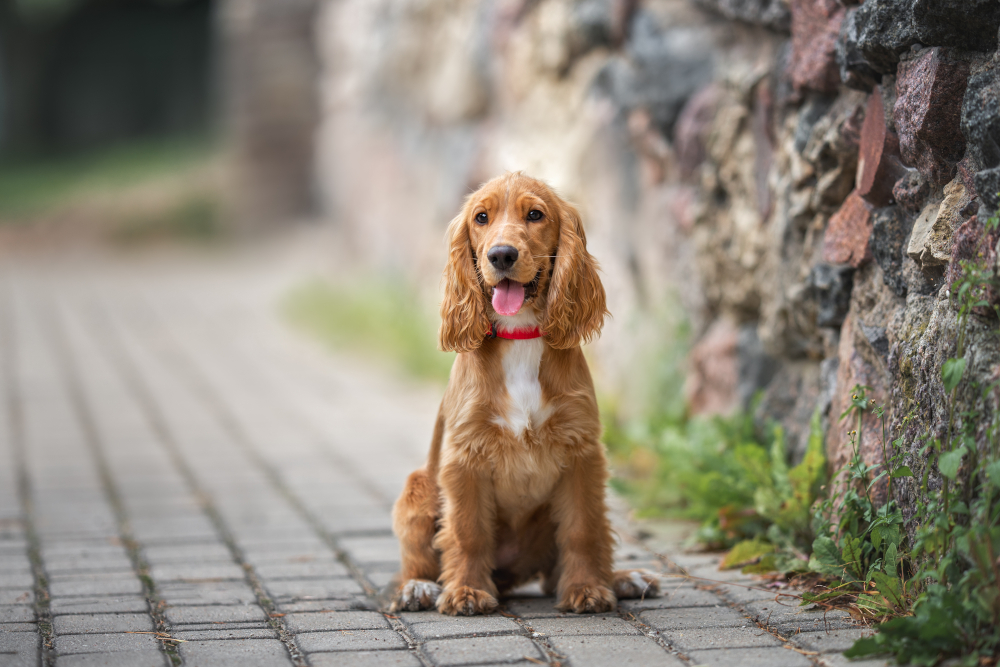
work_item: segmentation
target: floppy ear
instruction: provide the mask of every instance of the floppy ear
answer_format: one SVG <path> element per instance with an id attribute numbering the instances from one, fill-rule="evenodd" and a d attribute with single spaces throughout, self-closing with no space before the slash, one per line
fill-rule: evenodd
<path id="1" fill-rule="evenodd" d="M 490 327 L 485 300 L 479 275 L 473 260 L 473 254 L 466 219 L 465 209 L 453 220 L 448 227 L 449 255 L 444 274 L 445 288 L 440 310 L 442 321 L 439 333 L 439 347 L 444 351 L 467 352 L 478 348 L 483 342 Z"/>
<path id="2" fill-rule="evenodd" d="M 558 349 L 572 348 L 581 342 L 587 342 L 599 333 L 607 313 L 605 291 L 598 275 L 598 264 L 586 249 L 586 240 L 580 216 L 576 209 L 567 203 L 561 201 L 559 210 L 560 222 L 559 239 L 554 268 L 546 299 L 546 311 L 542 328 L 550 345 Z"/>

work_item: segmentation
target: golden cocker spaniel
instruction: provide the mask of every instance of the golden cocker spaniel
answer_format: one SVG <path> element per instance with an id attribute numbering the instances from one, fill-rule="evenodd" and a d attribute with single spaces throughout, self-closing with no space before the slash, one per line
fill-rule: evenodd
<path id="1" fill-rule="evenodd" d="M 611 611 L 619 599 L 658 594 L 657 578 L 643 571 L 612 571 L 613 540 L 605 503 L 605 484 L 608 474 L 593 383 L 580 345 L 598 334 L 606 315 L 605 295 L 594 258 L 588 253 L 580 214 L 542 182 L 515 172 L 489 181 L 469 197 L 449 228 L 450 247 L 440 333 L 441 348 L 458 352 L 439 412 L 426 465 L 410 475 L 393 511 L 394 529 L 401 543 L 402 565 L 391 606 L 392 611 L 436 608 L 444 614 L 480 614 L 495 611 L 499 594 L 540 575 L 545 593 L 557 595 L 559 609 L 580 613 Z"/>

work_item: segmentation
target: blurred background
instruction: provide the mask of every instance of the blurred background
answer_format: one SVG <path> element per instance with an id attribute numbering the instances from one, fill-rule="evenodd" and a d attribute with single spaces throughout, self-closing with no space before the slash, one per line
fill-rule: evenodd
<path id="1" fill-rule="evenodd" d="M 746 443 L 770 462 L 798 464 L 825 434 L 832 466 L 847 461 L 846 427 L 828 417 L 844 411 L 849 387 L 864 383 L 883 402 L 889 387 L 887 328 L 908 287 L 928 295 L 940 286 L 940 271 L 899 268 L 908 226 L 875 263 L 867 247 L 873 209 L 853 195 L 860 136 L 876 75 L 836 53 L 844 20 L 859 15 L 855 2 L 788 0 L 3 0 L 0 11 L 0 258 L 91 254 L 98 262 L 194 255 L 210 266 L 252 248 L 261 271 L 290 260 L 290 248 L 309 249 L 296 283 L 275 306 L 275 313 L 339 351 L 395 367 L 402 376 L 443 383 L 452 359 L 435 348 L 445 228 L 467 194 L 505 170 L 521 170 L 547 181 L 583 211 L 591 252 L 600 260 L 612 315 L 600 340 L 588 348 L 620 484 L 644 507 L 711 519 L 724 507 L 754 507 L 755 462 L 727 455 Z M 881 455 L 874 442 L 862 448 L 872 461 Z M 732 497 L 716 494 L 721 479 L 734 490 Z M 895 206 L 901 227 L 914 218 Z M 887 177 L 906 173 L 898 161 Z"/>

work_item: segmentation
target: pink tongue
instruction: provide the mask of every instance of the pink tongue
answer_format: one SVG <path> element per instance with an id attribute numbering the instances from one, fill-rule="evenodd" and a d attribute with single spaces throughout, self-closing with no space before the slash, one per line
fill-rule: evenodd
<path id="1" fill-rule="evenodd" d="M 505 279 L 498 283 L 495 288 L 492 299 L 492 304 L 495 311 L 500 315 L 509 316 L 515 315 L 520 309 L 524 301 L 524 285 L 520 283 Z"/>

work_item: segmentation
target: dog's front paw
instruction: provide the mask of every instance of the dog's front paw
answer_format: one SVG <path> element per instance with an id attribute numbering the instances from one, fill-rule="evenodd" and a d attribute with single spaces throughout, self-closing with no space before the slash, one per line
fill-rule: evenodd
<path id="1" fill-rule="evenodd" d="M 489 614 L 496 610 L 498 603 L 495 597 L 486 591 L 476 589 L 466 586 L 461 586 L 453 589 L 446 588 L 438 598 L 437 603 L 438 611 L 444 614 L 455 615 L 463 615 L 467 616 L 481 614 Z"/>
<path id="2" fill-rule="evenodd" d="M 600 613 L 613 610 L 617 605 L 617 600 L 612 590 L 603 585 L 575 584 L 567 587 L 563 593 L 557 608 L 561 610 L 576 613 Z"/>
<path id="3" fill-rule="evenodd" d="M 660 590 L 659 578 L 656 574 L 645 570 L 635 569 L 633 570 L 619 570 L 614 573 L 613 590 L 618 599 L 632 599 L 659 596 Z"/>
<path id="4" fill-rule="evenodd" d="M 419 611 L 433 608 L 441 593 L 441 588 L 437 583 L 427 580 L 411 579 L 403 584 L 400 588 L 390 607 L 390 612 L 407 611 Z"/>

